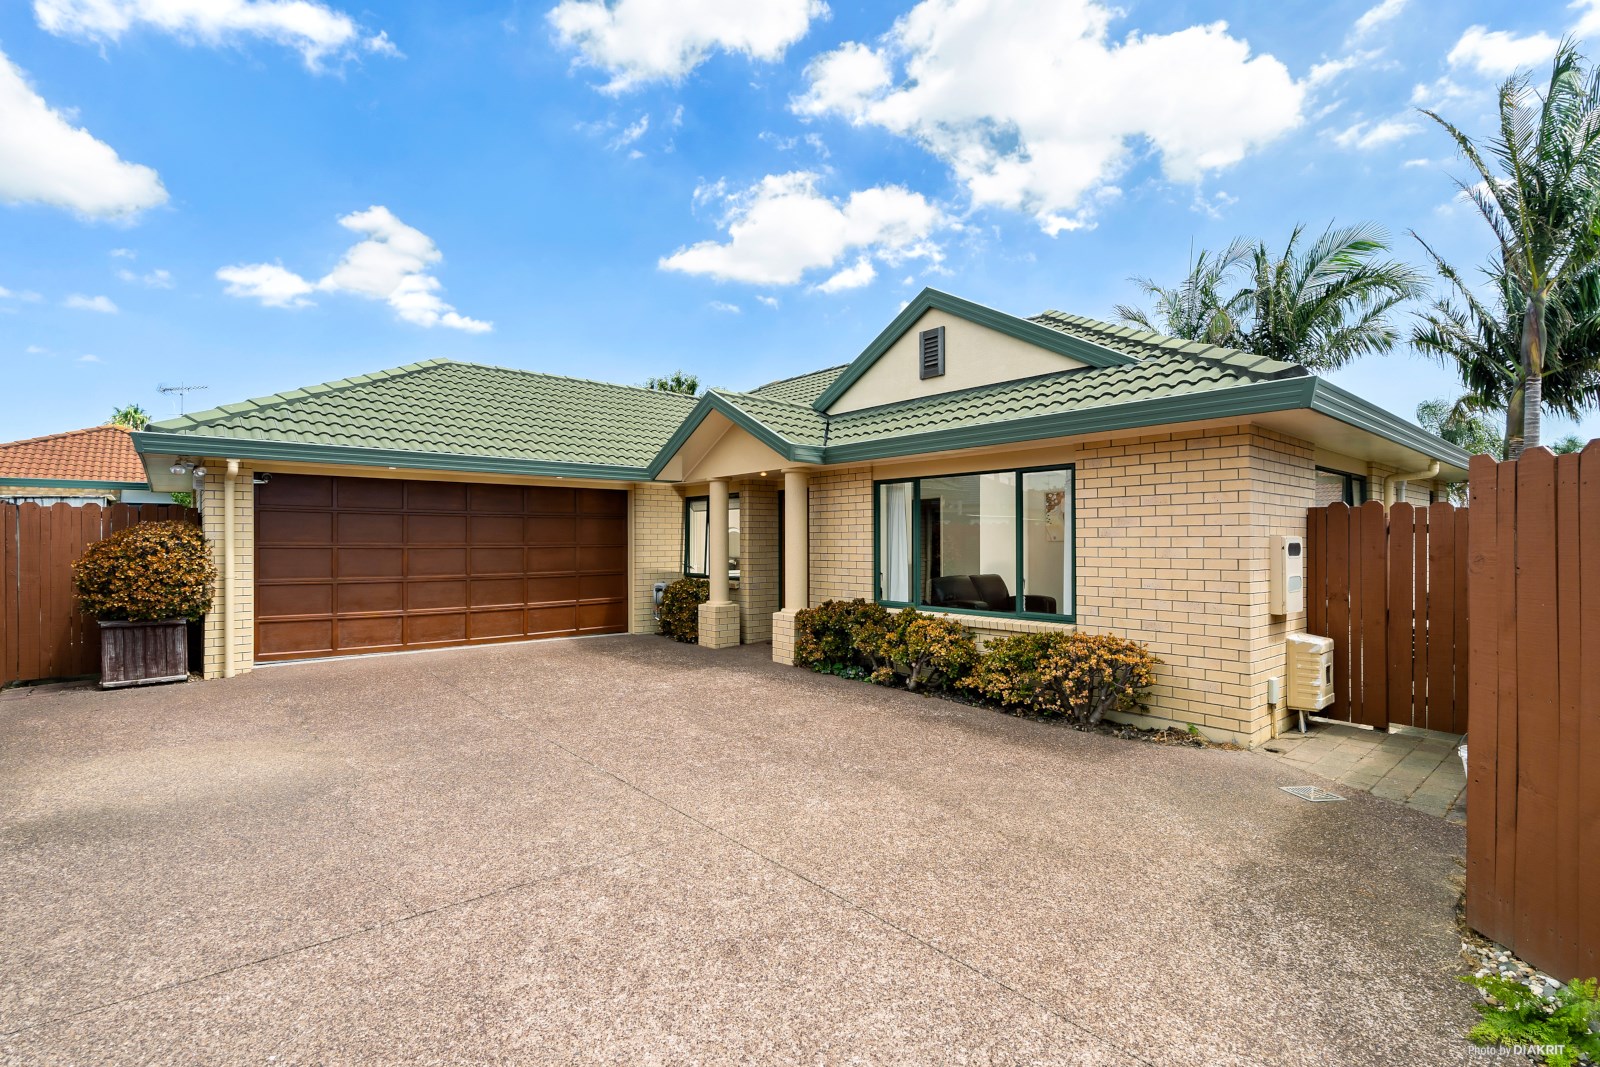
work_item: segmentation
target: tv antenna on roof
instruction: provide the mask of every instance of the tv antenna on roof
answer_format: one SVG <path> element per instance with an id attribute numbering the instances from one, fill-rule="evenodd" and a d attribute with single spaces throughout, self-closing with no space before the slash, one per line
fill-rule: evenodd
<path id="1" fill-rule="evenodd" d="M 158 391 L 163 394 L 172 395 L 178 395 L 179 415 L 184 414 L 184 406 L 185 394 L 197 391 L 202 391 L 209 388 L 205 385 L 176 384 L 178 385 L 164 385 L 158 386 Z"/>

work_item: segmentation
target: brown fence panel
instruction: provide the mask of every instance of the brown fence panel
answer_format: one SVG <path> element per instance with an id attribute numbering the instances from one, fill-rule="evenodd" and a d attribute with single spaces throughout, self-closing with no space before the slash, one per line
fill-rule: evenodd
<path id="1" fill-rule="evenodd" d="M 19 535 L 17 509 L 13 507 L 0 507 L 0 685 L 18 677 L 18 628 L 17 547 Z"/>
<path id="2" fill-rule="evenodd" d="M 51 505 L 0 503 L 0 686 L 15 682 L 94 675 L 99 668 L 99 632 L 97 624 L 77 610 L 70 567 L 89 545 L 119 529 L 142 522 L 170 519 L 199 522 L 198 512 L 173 505 Z"/>
<path id="3" fill-rule="evenodd" d="M 1327 635 L 1334 637 L 1334 701 L 1327 712 L 1332 718 L 1347 719 L 1351 717 L 1350 691 L 1351 667 L 1349 591 L 1351 576 L 1349 552 L 1350 534 L 1350 509 L 1341 502 L 1327 506 L 1326 569 Z"/>
<path id="4" fill-rule="evenodd" d="M 1386 709 L 1386 721 L 1407 721 L 1411 713 L 1414 688 L 1414 664 L 1413 634 L 1415 611 L 1411 578 L 1414 561 L 1413 531 L 1419 518 L 1412 504 L 1398 503 L 1391 508 L 1389 517 L 1387 663 L 1388 679 Z"/>
<path id="5" fill-rule="evenodd" d="M 1600 782 L 1596 781 L 1595 769 L 1600 767 L 1600 452 L 1592 445 L 1581 453 L 1579 480 L 1579 545 L 1580 569 L 1573 595 L 1579 606 L 1579 689 L 1575 740 L 1567 742 L 1577 748 L 1577 768 L 1588 768 L 1587 788 L 1582 772 L 1574 772 L 1577 813 L 1575 830 L 1577 866 L 1576 877 L 1580 894 L 1585 886 L 1590 894 L 1586 903 L 1580 896 L 1574 973 L 1600 977 L 1600 909 L 1594 906 L 1592 893 L 1600 883 Z M 1563 579 L 1571 582 L 1575 577 L 1563 570 Z"/>
<path id="6" fill-rule="evenodd" d="M 1595 886 L 1600 884 L 1600 777 L 1591 770 L 1600 763 L 1600 443 L 1577 455 L 1556 458 L 1540 448 L 1504 464 L 1479 456 L 1472 466 L 1472 505 L 1468 510 L 1470 687 L 1471 740 L 1468 792 L 1467 922 L 1519 953 L 1532 964 L 1563 979 L 1600 975 L 1600 910 L 1595 907 Z"/>
<path id="7" fill-rule="evenodd" d="M 1353 510 L 1341 503 L 1309 510 L 1307 518 L 1307 630 L 1335 639 L 1335 703 L 1325 712 L 1326 716 L 1383 729 L 1392 723 L 1458 733 L 1466 730 L 1466 629 L 1467 529 L 1465 513 L 1446 502 L 1419 508 L 1402 502 L 1387 509 L 1375 500 Z"/>

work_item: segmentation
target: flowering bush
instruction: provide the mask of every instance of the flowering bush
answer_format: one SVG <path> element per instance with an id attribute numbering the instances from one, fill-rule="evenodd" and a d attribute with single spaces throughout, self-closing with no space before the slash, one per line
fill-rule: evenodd
<path id="1" fill-rule="evenodd" d="M 890 613 L 880 605 L 858 598 L 848 601 L 830 600 L 816 607 L 798 611 L 795 617 L 794 662 L 826 673 L 860 665 L 862 654 L 856 646 L 857 635 L 864 627 L 871 628 L 889 625 Z"/>
<path id="2" fill-rule="evenodd" d="M 709 601 L 709 582 L 705 579 L 685 578 L 669 583 L 663 592 L 659 615 L 661 633 L 678 641 L 688 643 L 698 643 L 698 606 Z"/>
<path id="3" fill-rule="evenodd" d="M 1161 661 L 1142 644 L 1107 634 L 1053 632 L 1020 634 L 997 639 L 989 644 L 962 685 L 1003 706 L 1050 716 L 1064 716 L 1074 723 L 1093 724 L 1101 722 L 1108 711 L 1142 711 L 1141 694 L 1155 682 L 1155 668 Z"/>
<path id="4" fill-rule="evenodd" d="M 966 676 L 978 659 L 976 643 L 969 631 L 954 620 L 923 615 L 911 607 L 894 614 L 867 620 L 856 631 L 855 646 L 872 668 L 871 680 L 878 684 L 891 684 L 900 673 L 905 675 L 907 688 L 914 691 L 925 685 L 934 688 L 954 687 Z"/>
<path id="5" fill-rule="evenodd" d="M 153 621 L 180 618 L 199 620 L 210 608 L 216 575 L 207 541 L 198 526 L 178 521 L 138 523 L 90 545 L 72 568 L 79 605 L 85 613 L 105 621 Z"/>

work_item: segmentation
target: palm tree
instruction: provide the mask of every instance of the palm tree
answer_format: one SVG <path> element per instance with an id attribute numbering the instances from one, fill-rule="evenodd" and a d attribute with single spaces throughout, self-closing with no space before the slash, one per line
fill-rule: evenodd
<path id="1" fill-rule="evenodd" d="M 1307 249 L 1301 245 L 1304 227 L 1297 225 L 1280 255 L 1263 243 L 1236 239 L 1222 254 L 1201 253 L 1183 284 L 1169 290 L 1146 279 L 1132 279 L 1157 301 L 1153 316 L 1135 307 L 1117 306 L 1117 314 L 1128 324 L 1189 339 L 1234 347 L 1318 370 L 1332 370 L 1363 354 L 1390 351 L 1401 337 L 1390 316 L 1397 306 L 1426 292 L 1423 276 L 1407 264 L 1379 257 L 1390 248 L 1385 233 L 1373 226 L 1329 228 Z"/>
<path id="2" fill-rule="evenodd" d="M 1521 72 L 1507 79 L 1498 93 L 1500 132 L 1482 149 L 1460 129 L 1429 109 L 1422 112 L 1445 129 L 1477 173 L 1477 184 L 1457 183 L 1490 227 L 1496 239 L 1504 273 L 1525 297 L 1518 332 L 1518 355 L 1524 378 L 1522 421 L 1514 433 L 1508 454 L 1512 459 L 1540 442 L 1546 378 L 1554 354 L 1549 335 L 1552 314 L 1559 318 L 1561 291 L 1600 266 L 1600 74 L 1586 69 L 1573 41 L 1567 38 L 1558 48 L 1544 93 L 1536 93 Z"/>
<path id="3" fill-rule="evenodd" d="M 1253 246 L 1241 237 L 1220 253 L 1201 252 L 1193 262 L 1184 281 L 1174 288 L 1162 287 L 1146 276 L 1131 278 L 1146 296 L 1154 298 L 1154 310 L 1151 314 L 1135 306 L 1117 304 L 1115 311 L 1124 322 L 1154 332 L 1227 347 L 1240 347 L 1243 341 L 1241 322 L 1247 313 L 1242 292 L 1226 298 L 1222 295 L 1230 284 L 1229 280 L 1251 256 Z"/>
<path id="4" fill-rule="evenodd" d="M 139 404 L 129 404 L 114 409 L 107 425 L 125 426 L 135 430 L 144 430 L 152 420 L 150 416 Z"/>
<path id="5" fill-rule="evenodd" d="M 700 387 L 700 381 L 697 375 L 688 374 L 681 370 L 677 370 L 668 375 L 647 378 L 644 384 L 646 388 L 658 391 L 670 392 L 693 396 L 698 394 Z"/>
<path id="6" fill-rule="evenodd" d="M 1387 237 L 1378 227 L 1368 225 L 1327 230 L 1308 250 L 1296 249 L 1304 227 L 1296 226 L 1281 256 L 1272 256 L 1264 243 L 1256 245 L 1251 264 L 1251 324 L 1247 333 L 1248 351 L 1321 371 L 1335 369 L 1362 355 L 1391 351 L 1401 336 L 1389 315 L 1398 305 L 1426 294 L 1426 283 L 1420 271 L 1399 261 L 1378 258 L 1389 249 Z"/>
<path id="7" fill-rule="evenodd" d="M 1503 413 L 1505 426 L 1501 457 L 1510 456 L 1523 430 L 1529 367 L 1522 360 L 1521 345 L 1526 299 L 1514 280 L 1493 263 L 1485 270 L 1487 295 L 1483 295 L 1418 238 L 1453 292 L 1453 297 L 1440 299 L 1419 315 L 1411 339 L 1415 350 L 1458 373 L 1467 393 L 1456 403 L 1459 411 L 1477 415 Z M 1549 335 L 1551 357 L 1541 377 L 1543 406 L 1575 419 L 1600 407 L 1600 277 L 1590 274 L 1562 291 Z"/>

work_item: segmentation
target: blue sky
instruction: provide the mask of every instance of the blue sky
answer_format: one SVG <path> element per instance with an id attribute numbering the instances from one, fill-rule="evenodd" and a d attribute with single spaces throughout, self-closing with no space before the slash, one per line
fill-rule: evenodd
<path id="1" fill-rule="evenodd" d="M 351 4 L 322 0 L 16 0 L 0 13 L 0 440 L 97 424 L 119 403 L 138 402 L 161 418 L 175 410 L 159 384 L 205 384 L 189 410 L 438 356 L 625 382 L 679 367 L 734 389 L 852 359 L 918 289 L 929 284 L 1020 315 L 1053 308 L 1105 318 L 1138 295 L 1129 275 L 1175 280 L 1192 252 L 1250 234 L 1280 244 L 1295 224 L 1376 222 L 1392 233 L 1398 255 L 1421 264 L 1413 229 L 1458 264 L 1477 264 L 1490 250 L 1481 224 L 1454 200 L 1450 175 L 1465 171 L 1414 104 L 1436 106 L 1470 130 L 1487 131 L 1494 84 L 1517 64 L 1541 64 L 1563 32 L 1600 37 L 1600 0 L 1519 5 L 1382 0 L 1316 5 L 990 0 L 865 4 L 811 0 L 524 0 Z M 1449 374 L 1402 350 L 1343 369 L 1335 380 L 1408 417 L 1419 400 L 1456 392 Z"/>

